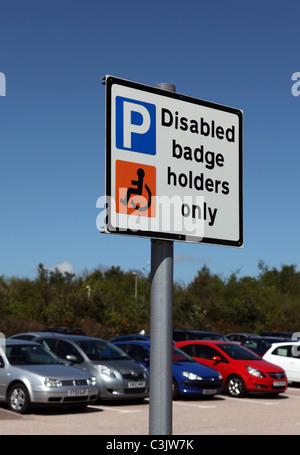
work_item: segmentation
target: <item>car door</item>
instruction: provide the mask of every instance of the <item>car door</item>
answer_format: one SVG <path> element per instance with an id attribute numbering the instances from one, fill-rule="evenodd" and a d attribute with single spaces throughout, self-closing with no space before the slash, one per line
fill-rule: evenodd
<path id="1" fill-rule="evenodd" d="M 214 347 L 203 344 L 193 344 L 192 349 L 188 350 L 184 349 L 187 353 L 193 357 L 198 362 L 208 366 L 215 369 L 219 371 L 223 376 L 228 367 L 228 362 L 226 358 L 216 349 Z M 214 360 L 214 357 L 219 357 L 220 361 Z"/>

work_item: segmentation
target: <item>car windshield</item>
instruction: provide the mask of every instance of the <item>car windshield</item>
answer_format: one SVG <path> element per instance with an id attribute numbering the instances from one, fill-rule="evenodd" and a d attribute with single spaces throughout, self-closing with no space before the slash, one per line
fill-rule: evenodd
<path id="1" fill-rule="evenodd" d="M 223 343 L 225 344 L 218 344 L 218 345 L 227 355 L 233 359 L 238 360 L 261 360 L 261 357 L 260 357 L 253 352 L 246 348 L 238 344 L 227 344 Z"/>
<path id="2" fill-rule="evenodd" d="M 129 359 L 129 356 L 123 351 L 116 346 L 104 340 L 77 340 L 76 343 L 83 350 L 90 360 L 94 361 L 105 360 Z"/>
<path id="3" fill-rule="evenodd" d="M 58 364 L 60 363 L 56 357 L 49 352 L 48 352 L 41 346 L 23 344 L 25 345 L 9 345 L 9 343 L 6 347 L 6 355 L 8 360 L 11 365 L 41 365 Z"/>
<path id="4" fill-rule="evenodd" d="M 186 362 L 184 361 L 192 362 L 196 362 L 194 359 L 187 354 L 181 350 L 177 348 L 173 348 L 173 362 Z"/>

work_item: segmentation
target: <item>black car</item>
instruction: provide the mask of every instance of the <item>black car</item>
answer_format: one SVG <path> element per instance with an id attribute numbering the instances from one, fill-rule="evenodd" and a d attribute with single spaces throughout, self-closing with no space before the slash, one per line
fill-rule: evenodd
<path id="1" fill-rule="evenodd" d="M 265 336 L 280 337 L 285 339 L 286 340 L 292 340 L 295 332 L 276 331 L 275 331 L 265 331 L 261 333 L 260 332 L 260 336 Z"/>
<path id="2" fill-rule="evenodd" d="M 236 332 L 238 333 L 229 333 L 225 335 L 225 337 L 228 341 L 235 342 L 241 344 L 247 340 L 253 337 L 257 337 L 258 335 L 256 334 L 240 332 Z"/>
<path id="3" fill-rule="evenodd" d="M 253 336 L 246 339 L 240 343 L 240 344 L 249 349 L 250 349 L 262 357 L 265 353 L 272 345 L 274 343 L 285 341 L 285 339 L 280 337 L 263 337 L 259 336 L 253 337 Z"/>
<path id="4" fill-rule="evenodd" d="M 65 327 L 47 327 L 47 328 L 42 331 L 45 332 L 50 332 L 62 334 L 67 335 L 86 335 L 81 328 Z"/>

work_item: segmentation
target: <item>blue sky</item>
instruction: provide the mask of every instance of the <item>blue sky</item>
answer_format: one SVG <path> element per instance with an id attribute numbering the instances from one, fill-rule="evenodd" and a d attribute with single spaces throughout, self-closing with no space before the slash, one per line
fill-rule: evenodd
<path id="1" fill-rule="evenodd" d="M 100 79 L 107 74 L 148 85 L 165 82 L 174 84 L 178 93 L 242 109 L 244 114 L 244 245 L 243 249 L 221 246 L 174 243 L 174 281 L 189 283 L 204 265 L 224 279 L 237 272 L 239 276 L 258 276 L 258 263 L 261 259 L 270 268 L 288 264 L 299 266 L 299 232 L 300 98 L 292 95 L 292 74 L 300 71 L 299 50 L 299 2 L 290 0 L 284 2 L 271 0 L 245 2 L 232 0 L 213 0 L 209 2 L 194 0 L 127 1 L 73 0 L 6 0 L 1 3 L 0 26 L 0 70 L 6 77 L 6 96 L 0 96 L 0 140 L 1 162 L 0 197 L 1 216 L 0 231 L 0 275 L 35 278 L 38 263 L 80 273 L 99 267 L 119 266 L 126 271 L 132 269 L 150 272 L 150 239 L 101 234 L 96 229 L 97 201 L 104 193 L 105 141 L 105 89 Z"/>

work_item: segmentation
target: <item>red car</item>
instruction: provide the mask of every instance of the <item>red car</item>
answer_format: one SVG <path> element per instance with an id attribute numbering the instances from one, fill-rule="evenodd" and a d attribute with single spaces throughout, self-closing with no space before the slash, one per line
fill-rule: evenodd
<path id="1" fill-rule="evenodd" d="M 252 351 L 236 343 L 220 341 L 207 341 L 190 340 L 175 343 L 175 346 L 182 350 L 199 362 L 217 370 L 222 374 L 224 391 L 233 397 L 240 397 L 244 396 L 249 392 L 258 392 L 276 395 L 286 390 L 288 384 L 285 371 L 281 368 L 264 360 Z"/>

